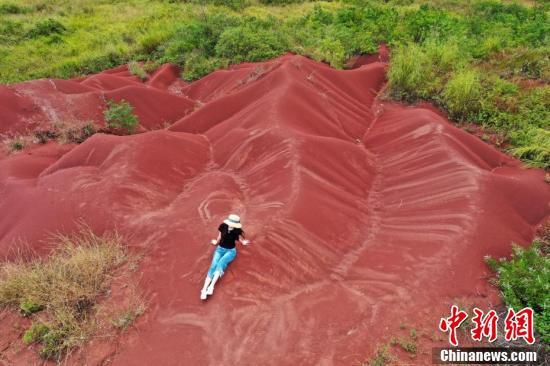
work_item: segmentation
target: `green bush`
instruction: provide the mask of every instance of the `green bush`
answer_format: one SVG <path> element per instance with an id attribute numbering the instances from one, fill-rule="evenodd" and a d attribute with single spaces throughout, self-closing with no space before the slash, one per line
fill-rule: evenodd
<path id="1" fill-rule="evenodd" d="M 405 27 L 407 35 L 415 42 L 422 42 L 431 37 L 444 38 L 458 27 L 458 20 L 455 20 L 449 13 L 424 4 L 422 4 L 419 9 L 408 14 L 405 21 Z"/>
<path id="2" fill-rule="evenodd" d="M 211 58 L 216 56 L 215 48 L 221 35 L 225 29 L 239 25 L 240 21 L 237 17 L 218 11 L 203 13 L 201 20 L 187 22 L 177 27 L 173 36 L 160 48 L 163 55 L 163 61 L 166 61 L 181 64 L 185 63 L 188 54 L 192 52 L 206 58 Z"/>
<path id="3" fill-rule="evenodd" d="M 185 60 L 184 65 L 182 72 L 182 77 L 186 80 L 191 81 L 197 79 L 218 69 L 227 66 L 228 62 L 226 60 L 215 58 L 210 58 L 206 57 L 198 51 L 188 53 Z"/>
<path id="4" fill-rule="evenodd" d="M 313 54 L 314 58 L 321 61 L 325 61 L 329 63 L 332 67 L 338 68 L 342 68 L 346 58 L 345 50 L 341 42 L 335 39 L 326 38 L 321 40 Z"/>
<path id="5" fill-rule="evenodd" d="M 482 88 L 479 74 L 474 70 L 462 70 L 453 75 L 453 76 L 448 82 L 443 93 L 443 99 L 448 110 L 453 118 L 461 120 L 464 120 L 472 116 L 479 111 Z"/>
<path id="6" fill-rule="evenodd" d="M 60 34 L 66 31 L 65 26 L 59 22 L 55 20 L 50 18 L 39 22 L 35 24 L 33 28 L 30 29 L 27 33 L 27 37 L 31 38 L 35 38 L 43 36 L 48 36 L 54 34 Z"/>
<path id="7" fill-rule="evenodd" d="M 131 134 L 135 132 L 135 130 L 139 123 L 138 117 L 134 114 L 132 105 L 124 100 L 117 102 L 113 100 L 108 100 L 107 103 L 108 108 L 104 112 L 104 118 L 107 124 L 107 127 L 111 129 L 122 130 L 123 132 Z"/>
<path id="8" fill-rule="evenodd" d="M 392 60 L 388 73 L 389 89 L 390 95 L 398 99 L 411 101 L 428 96 L 428 88 L 430 81 L 434 77 L 429 57 L 423 51 L 421 47 L 415 44 L 410 44 L 406 46 L 398 48 L 392 53 Z"/>
<path id="9" fill-rule="evenodd" d="M 187 0 L 187 2 L 198 4 L 210 4 L 220 6 L 225 6 L 235 10 L 239 10 L 244 8 L 250 5 L 251 1 L 249 0 Z"/>
<path id="10" fill-rule="evenodd" d="M 24 333 L 23 338 L 23 342 L 26 344 L 41 342 L 46 334 L 50 331 L 49 327 L 41 323 L 39 323 L 33 322 L 30 328 Z"/>
<path id="11" fill-rule="evenodd" d="M 57 131 L 58 135 L 58 141 L 61 143 L 74 143 L 79 144 L 83 142 L 96 133 L 96 126 L 90 122 L 80 126 L 70 126 L 72 125 L 64 126 L 60 126 Z"/>
<path id="12" fill-rule="evenodd" d="M 115 51 L 112 51 L 105 54 L 95 54 L 89 55 L 77 61 L 71 60 L 61 64 L 59 67 L 59 75 L 65 77 L 72 77 L 76 75 L 96 73 L 118 66 L 127 62 L 125 56 L 120 54 Z"/>
<path id="13" fill-rule="evenodd" d="M 296 3 L 301 3 L 306 1 L 308 0 L 258 0 L 261 2 L 259 3 L 270 5 L 286 5 Z"/>
<path id="14" fill-rule="evenodd" d="M 431 39 L 431 40 L 426 41 L 423 48 L 434 74 L 435 75 L 440 78 L 445 79 L 449 73 L 453 72 L 466 66 L 470 60 L 469 55 L 461 50 L 459 45 L 459 41 L 453 39 L 443 42 Z"/>
<path id="15" fill-rule="evenodd" d="M 513 254 L 509 260 L 504 259 L 496 260 L 492 258 L 487 258 L 487 263 L 497 274 L 496 282 L 501 291 L 504 302 L 517 311 L 524 307 L 531 307 L 535 313 L 535 328 L 541 336 L 542 341 L 548 344 L 550 340 L 550 259 L 548 255 L 550 243 L 545 239 L 535 242 L 527 249 L 517 246 L 513 246 Z"/>
<path id="16" fill-rule="evenodd" d="M 32 300 L 28 299 L 24 299 L 20 304 L 19 306 L 21 313 L 25 316 L 29 316 L 44 309 L 44 306 Z"/>
<path id="17" fill-rule="evenodd" d="M 133 61 L 128 64 L 128 69 L 131 74 L 139 78 L 140 80 L 145 81 L 148 77 L 148 75 L 141 64 L 137 62 Z"/>
<path id="18" fill-rule="evenodd" d="M 186 54 L 195 50 L 199 50 L 207 56 L 212 55 L 216 40 L 218 39 L 211 37 L 209 28 L 206 24 L 196 23 L 191 23 L 179 27 L 173 39 L 164 46 L 164 61 L 166 61 L 181 64 L 185 62 Z"/>
<path id="19" fill-rule="evenodd" d="M 24 32 L 23 23 L 19 21 L 7 19 L 0 19 L 0 39 L 5 45 L 12 44 L 16 44 L 21 41 L 24 36 Z"/>
<path id="20" fill-rule="evenodd" d="M 270 29 L 264 29 L 252 26 L 253 24 L 248 23 L 246 25 L 228 28 L 221 35 L 215 47 L 215 52 L 218 57 L 228 59 L 235 63 L 246 61 L 259 61 L 269 59 L 277 56 L 283 53 L 286 47 L 285 41 L 275 32 Z"/>
<path id="21" fill-rule="evenodd" d="M 518 131 L 511 133 L 512 140 L 520 147 L 511 148 L 510 151 L 512 154 L 525 161 L 531 165 L 541 167 L 546 169 L 550 168 L 550 130 L 536 127 L 528 127 Z"/>
<path id="22" fill-rule="evenodd" d="M 24 7 L 11 3 L 2 3 L 4 4 L 0 4 L 0 14 L 20 14 L 28 12 L 29 10 L 28 8 Z"/>

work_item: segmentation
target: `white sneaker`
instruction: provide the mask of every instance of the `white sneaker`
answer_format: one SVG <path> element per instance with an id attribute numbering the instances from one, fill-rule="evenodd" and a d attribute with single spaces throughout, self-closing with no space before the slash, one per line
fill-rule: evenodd
<path id="1" fill-rule="evenodd" d="M 213 295 L 214 289 L 214 287 L 213 286 L 209 286 L 206 291 L 206 294 L 209 295 Z"/>
<path id="2" fill-rule="evenodd" d="M 207 298 L 207 292 L 202 290 L 201 289 L 200 299 L 202 300 L 206 300 Z"/>

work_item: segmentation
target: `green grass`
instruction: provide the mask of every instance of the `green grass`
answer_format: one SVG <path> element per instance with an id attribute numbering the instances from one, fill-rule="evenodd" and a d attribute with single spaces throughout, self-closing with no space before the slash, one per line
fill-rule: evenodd
<path id="1" fill-rule="evenodd" d="M 131 134 L 135 132 L 135 130 L 139 123 L 138 117 L 134 114 L 133 110 L 133 106 L 128 102 L 124 100 L 117 102 L 113 100 L 108 100 L 107 103 L 108 108 L 104 110 L 104 117 L 108 128 L 121 131 L 125 133 Z"/>
<path id="2" fill-rule="evenodd" d="M 0 263 L 0 306 L 19 308 L 24 315 L 33 317 L 34 322 L 24 334 L 22 339 L 26 343 L 40 343 L 40 353 L 44 358 L 59 360 L 62 355 L 87 341 L 95 332 L 98 322 L 96 316 L 100 299 L 106 295 L 114 272 L 128 260 L 128 255 L 121 238 L 116 234 L 95 235 L 91 231 L 83 229 L 80 233 L 69 236 L 56 236 L 57 247 L 49 257 L 30 259 L 22 257 L 10 262 Z M 126 328 L 138 316 L 143 313 L 144 307 L 139 301 L 134 301 L 139 307 L 130 306 L 126 311 L 129 315 L 123 319 L 123 324 Z"/>
<path id="3" fill-rule="evenodd" d="M 23 336 L 23 340 L 25 344 L 29 344 L 34 343 L 41 342 L 46 334 L 48 334 L 50 330 L 47 326 L 41 323 L 32 323 L 31 327 L 25 332 Z"/>
<path id="4" fill-rule="evenodd" d="M 22 300 L 19 306 L 21 313 L 26 316 L 29 316 L 44 309 L 44 308 L 43 304 L 38 303 L 32 300 L 27 298 Z"/>
<path id="5" fill-rule="evenodd" d="M 460 120 L 471 120 L 479 112 L 482 86 L 481 87 L 480 76 L 475 70 L 468 70 L 464 69 L 454 74 L 446 84 L 442 97 L 451 117 Z"/>
<path id="6" fill-rule="evenodd" d="M 496 0 L 451 1 L 391 0 L 384 2 L 365 0 L 317 1 L 271 0 L 191 1 L 147 0 L 102 0 L 91 5 L 86 0 L 67 1 L 22 0 L 17 2 L 0 0 L 0 82 L 9 83 L 42 77 L 70 77 L 92 73 L 130 62 L 132 72 L 143 80 L 148 74 L 138 61 L 147 65 L 171 62 L 181 66 L 183 79 L 193 80 L 234 63 L 265 60 L 289 51 L 307 56 L 340 69 L 353 54 L 374 52 L 381 41 L 387 43 L 393 52 L 387 94 L 393 99 L 409 102 L 426 99 L 447 111 L 452 120 L 473 122 L 503 134 L 510 152 L 531 165 L 549 168 L 550 162 L 548 131 L 550 124 L 550 43 L 549 3 L 541 1 L 523 4 Z"/>
<path id="7" fill-rule="evenodd" d="M 130 73 L 144 81 L 148 78 L 148 75 L 144 68 L 140 63 L 133 61 L 128 64 L 128 68 L 130 72 Z"/>
<path id="8" fill-rule="evenodd" d="M 363 366 L 384 366 L 388 364 L 392 359 L 389 353 L 387 345 L 383 347 L 379 348 L 375 355 L 369 362 L 365 363 L 363 363 Z"/>
<path id="9" fill-rule="evenodd" d="M 550 344 L 550 235 L 547 236 L 535 241 L 527 250 L 518 246 L 514 246 L 511 258 L 497 260 L 493 258 L 487 258 L 488 265 L 495 271 L 497 276 L 495 282 L 501 291 L 504 303 L 517 311 L 525 307 L 531 307 L 535 313 L 535 328 L 541 336 L 542 343 Z"/>

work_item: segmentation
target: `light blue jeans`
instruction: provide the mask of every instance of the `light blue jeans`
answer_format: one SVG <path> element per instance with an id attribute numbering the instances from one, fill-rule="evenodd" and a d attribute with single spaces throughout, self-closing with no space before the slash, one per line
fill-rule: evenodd
<path id="1" fill-rule="evenodd" d="M 223 276 L 225 270 L 231 261 L 232 262 L 235 258 L 237 253 L 236 248 L 228 249 L 218 246 L 215 251 L 213 257 L 207 276 L 210 278 L 213 278 L 215 273 L 218 272 L 220 277 Z"/>

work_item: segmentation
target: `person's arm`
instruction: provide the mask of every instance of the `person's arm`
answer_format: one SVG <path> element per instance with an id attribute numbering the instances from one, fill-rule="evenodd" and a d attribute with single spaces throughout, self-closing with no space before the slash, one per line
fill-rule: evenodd
<path id="1" fill-rule="evenodd" d="M 241 245 L 245 246 L 249 244 L 251 242 L 248 240 L 244 239 L 244 233 L 242 233 L 239 237 L 239 239 L 237 241 L 241 243 Z"/>
<path id="2" fill-rule="evenodd" d="M 218 234 L 217 239 L 215 239 L 211 240 L 211 244 L 213 245 L 217 245 L 219 242 L 221 238 L 221 232 L 218 232 Z"/>

